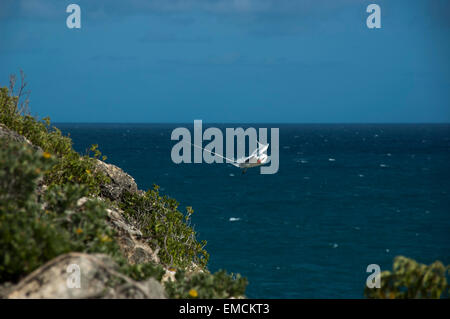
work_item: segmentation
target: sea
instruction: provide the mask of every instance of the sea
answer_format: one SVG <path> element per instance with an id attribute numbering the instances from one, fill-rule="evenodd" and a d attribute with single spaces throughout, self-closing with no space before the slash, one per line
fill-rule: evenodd
<path id="1" fill-rule="evenodd" d="M 115 164 L 134 177 L 140 189 L 147 190 L 157 183 L 162 193 L 178 200 L 181 212 L 189 205 L 195 210 L 191 219 L 200 240 L 207 240 L 206 250 L 210 253 L 209 269 L 214 272 L 221 269 L 247 277 L 249 282 L 246 295 L 250 298 L 363 298 L 367 277 L 372 273 L 367 271 L 368 265 L 377 264 L 382 270 L 391 270 L 394 256 L 403 255 L 429 265 L 437 259 L 450 265 L 450 124 L 203 124 L 204 128 L 215 127 L 222 129 L 225 137 L 225 128 L 248 127 L 279 128 L 279 172 L 271 175 L 260 174 L 260 168 L 251 168 L 244 174 L 237 168 L 228 164 L 185 163 L 175 164 L 171 158 L 171 151 L 176 142 L 171 140 L 171 132 L 178 127 L 187 127 L 193 134 L 193 124 L 102 124 L 58 123 L 57 127 L 72 137 L 75 150 L 84 154 L 91 144 L 97 144 L 109 163 Z"/>

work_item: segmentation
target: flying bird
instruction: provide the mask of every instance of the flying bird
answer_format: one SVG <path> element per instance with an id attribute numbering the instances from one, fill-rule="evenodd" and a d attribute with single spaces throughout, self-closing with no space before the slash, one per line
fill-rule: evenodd
<path id="1" fill-rule="evenodd" d="M 248 168 L 250 168 L 260 166 L 265 164 L 269 161 L 268 160 L 267 150 L 269 146 L 269 144 L 262 144 L 258 142 L 258 147 L 250 156 L 239 159 L 234 163 L 231 163 L 235 166 L 243 169 L 242 173 L 244 174 Z"/>
<path id="2" fill-rule="evenodd" d="M 224 159 L 229 163 L 236 167 L 243 169 L 241 174 L 245 174 L 248 168 L 257 167 L 268 163 L 269 159 L 267 153 L 268 148 L 270 144 L 263 144 L 257 141 L 258 147 L 253 152 L 250 156 L 240 158 L 236 160 L 225 157 L 217 153 L 203 148 L 197 145 L 190 143 L 192 145 L 205 151 L 218 156 Z"/>

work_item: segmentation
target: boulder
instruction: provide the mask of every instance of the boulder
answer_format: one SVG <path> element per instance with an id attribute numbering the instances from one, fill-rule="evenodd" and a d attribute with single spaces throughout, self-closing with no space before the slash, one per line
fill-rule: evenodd
<path id="1" fill-rule="evenodd" d="M 162 299 L 166 298 L 163 286 L 158 282 L 152 278 L 146 281 L 141 282 L 137 282 L 118 272 L 118 267 L 107 255 L 99 254 L 69 253 L 53 259 L 36 270 L 23 279 L 16 285 L 8 288 L 5 297 L 12 299 L 21 299 L 26 298 L 39 299 L 43 298 L 66 299 L 93 298 L 127 298 L 140 299 L 145 298 L 158 299 Z M 79 269 L 80 281 L 74 279 Z"/>

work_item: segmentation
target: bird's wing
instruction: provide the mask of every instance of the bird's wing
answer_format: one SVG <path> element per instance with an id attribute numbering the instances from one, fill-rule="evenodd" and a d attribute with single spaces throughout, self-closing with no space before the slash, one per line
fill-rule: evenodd
<path id="1" fill-rule="evenodd" d="M 188 143 L 193 146 L 203 150 L 210 153 L 214 155 L 216 155 L 224 159 L 225 159 L 226 163 L 232 164 L 233 166 L 240 167 L 238 162 L 233 159 L 228 158 L 217 153 L 204 148 L 192 143 L 185 141 Z"/>
<path id="2" fill-rule="evenodd" d="M 265 153 L 266 153 L 269 146 L 269 144 L 267 144 L 265 145 L 258 142 L 259 145 L 262 145 L 262 147 L 258 147 L 257 152 L 258 150 L 258 153 L 260 156 Z"/>

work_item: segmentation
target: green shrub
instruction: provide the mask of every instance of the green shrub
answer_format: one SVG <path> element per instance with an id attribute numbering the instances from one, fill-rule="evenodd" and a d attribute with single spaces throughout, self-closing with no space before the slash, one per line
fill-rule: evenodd
<path id="1" fill-rule="evenodd" d="M 147 263 L 135 264 L 132 265 L 124 263 L 121 268 L 121 272 L 122 272 L 131 278 L 137 281 L 141 281 L 150 278 L 154 278 L 160 282 L 165 272 L 162 266 L 151 263 Z"/>
<path id="2" fill-rule="evenodd" d="M 67 231 L 71 246 L 72 251 L 82 251 L 88 253 L 106 253 L 113 257 L 117 257 L 121 256 L 120 250 L 118 245 L 114 238 L 116 234 L 112 227 L 107 224 L 108 217 L 106 210 L 106 205 L 101 201 L 94 199 L 89 199 L 82 205 L 78 205 L 78 200 L 88 194 L 87 188 L 83 186 L 67 184 L 63 186 L 51 186 L 46 192 L 44 198 L 45 202 L 46 216 L 50 220 L 61 230 Z"/>
<path id="3" fill-rule="evenodd" d="M 202 267 L 206 266 L 209 256 L 207 252 L 203 249 L 206 244 L 205 240 L 198 243 L 194 229 L 190 227 L 190 218 L 193 212 L 192 208 L 188 207 L 186 216 L 177 210 L 178 204 L 175 200 L 165 197 L 160 196 L 157 185 L 155 185 L 153 190 L 149 190 L 143 195 L 135 193 L 126 193 L 120 205 L 129 221 L 139 228 L 152 246 L 156 245 L 160 248 L 159 255 L 161 261 L 169 266 L 188 267 L 195 263 Z"/>
<path id="4" fill-rule="evenodd" d="M 168 294 L 169 298 L 199 298 L 204 299 L 219 298 L 221 299 L 235 297 L 244 297 L 245 291 L 247 284 L 247 280 L 239 275 L 228 274 L 223 269 L 214 274 L 203 272 L 188 275 L 183 271 L 178 271 L 175 276 L 176 281 L 170 281 L 166 283 L 166 291 Z"/>
<path id="5" fill-rule="evenodd" d="M 383 299 L 387 298 L 392 299 L 409 299 L 413 298 L 428 299 L 432 298 L 435 299 L 444 296 L 448 298 L 449 292 L 449 288 L 446 277 L 450 269 L 450 266 L 445 267 L 439 260 L 430 265 L 426 265 L 418 263 L 414 260 L 402 256 L 398 256 L 394 259 L 393 272 L 385 271 L 381 273 L 381 288 L 365 288 L 365 294 L 366 298 Z"/>
<path id="6" fill-rule="evenodd" d="M 95 162 L 98 156 L 97 145 L 93 145 L 90 149 L 96 152 L 95 157 L 90 157 L 89 153 L 82 157 L 74 151 L 69 152 L 60 158 L 56 164 L 45 174 L 45 183 L 48 185 L 81 184 L 86 186 L 90 194 L 97 195 L 100 193 L 100 186 L 105 184 L 110 183 L 110 179 L 105 175 L 97 170 L 95 167 Z"/>
<path id="7" fill-rule="evenodd" d="M 70 137 L 64 136 L 58 128 L 50 126 L 50 118 L 45 118 L 41 121 L 30 115 L 23 112 L 18 106 L 19 97 L 15 96 L 5 87 L 0 88 L 0 122 L 10 129 L 24 136 L 34 145 L 39 146 L 42 150 L 55 156 L 56 161 L 52 168 L 46 172 L 45 181 L 46 185 L 62 185 L 67 183 L 76 184 L 82 184 L 87 186 L 90 194 L 99 194 L 100 190 L 100 185 L 111 182 L 103 173 L 95 169 L 95 160 L 101 156 L 96 144 L 92 146 L 93 158 L 89 153 L 84 156 L 80 156 L 72 147 L 72 141 Z"/>
<path id="8" fill-rule="evenodd" d="M 76 185 L 52 186 L 45 190 L 41 196 L 37 196 L 36 191 L 45 171 L 49 169 L 56 160 L 47 153 L 37 152 L 29 146 L 1 140 L 0 154 L 0 248 L 2 252 L 0 256 L 0 282 L 17 280 L 58 255 L 72 251 L 106 253 L 114 257 L 121 257 L 118 245 L 114 240 L 114 231 L 107 223 L 107 214 L 105 205 L 97 200 L 89 200 L 82 205 L 76 204 L 80 198 L 87 195 L 89 190 L 84 186 Z"/>
<path id="9" fill-rule="evenodd" d="M 0 153 L 0 251 L 0 282 L 7 281 L 15 281 L 38 267 L 45 262 L 60 254 L 70 251 L 67 233 L 58 231 L 54 224 L 48 222 L 47 218 L 42 218 L 45 213 L 37 199 L 35 192 L 39 178 L 42 178 L 43 170 L 48 169 L 53 162 L 52 158 L 47 158 L 28 147 L 11 143 L 0 139 L 1 146 Z"/>
<path id="10" fill-rule="evenodd" d="M 71 152 L 72 150 L 72 142 L 70 138 L 63 136 L 60 130 L 55 127 L 51 127 L 49 118 L 44 118 L 41 122 L 34 117 L 20 110 L 18 106 L 18 101 L 19 97 L 15 96 L 5 87 L 0 87 L 0 122 L 10 129 L 24 136 L 34 144 L 40 147 L 45 151 L 58 156 L 62 156 Z"/>

